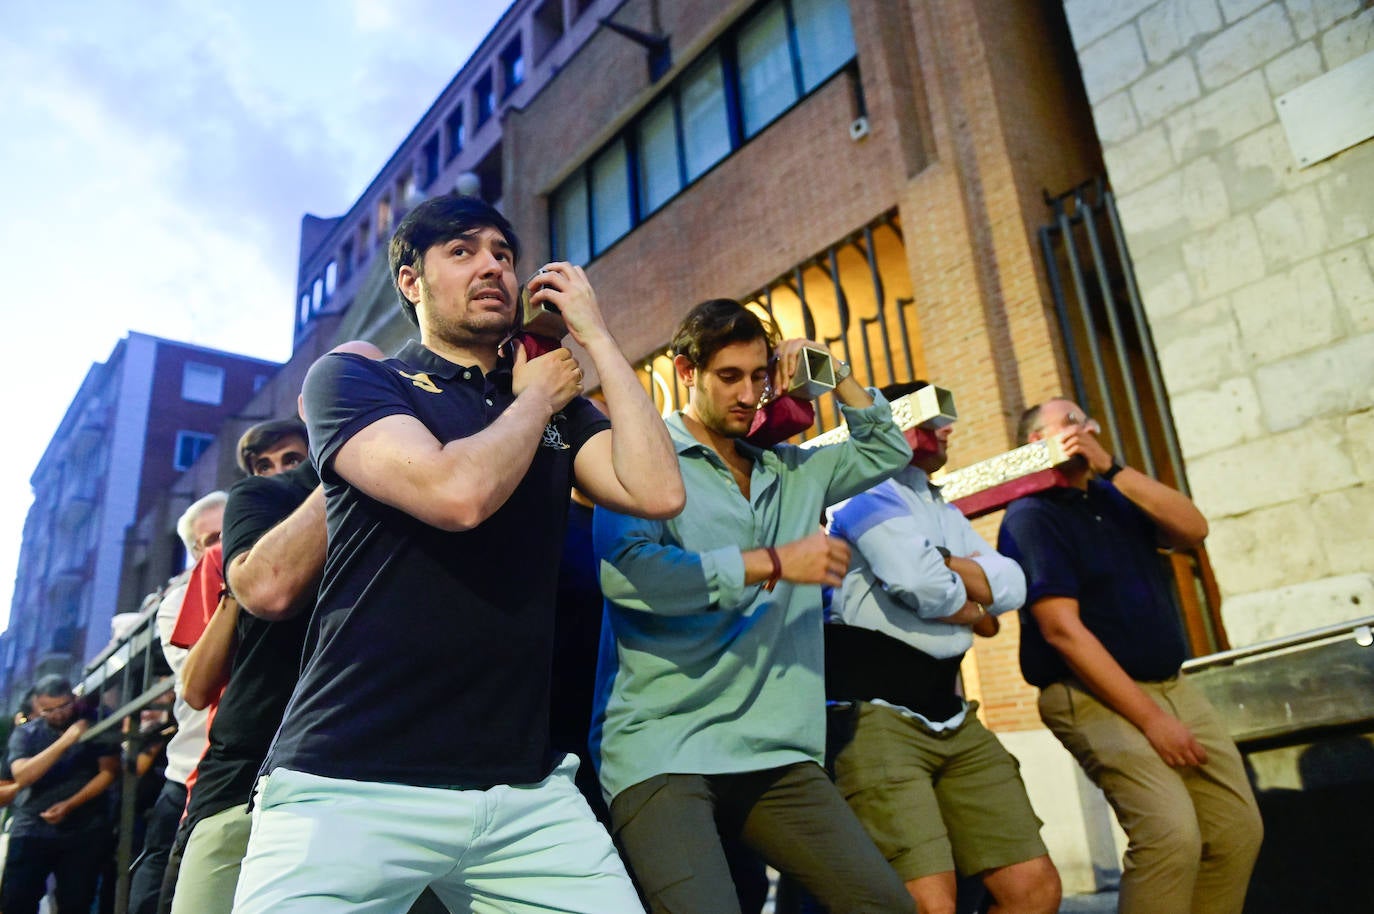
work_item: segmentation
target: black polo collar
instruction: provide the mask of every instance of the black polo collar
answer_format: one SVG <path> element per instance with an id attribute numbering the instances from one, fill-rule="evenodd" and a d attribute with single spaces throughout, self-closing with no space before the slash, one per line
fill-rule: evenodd
<path id="1" fill-rule="evenodd" d="M 480 381 L 484 376 L 479 365 L 464 366 L 450 361 L 430 350 L 414 339 L 409 339 L 396 354 L 396 358 L 411 366 L 420 368 L 427 373 L 451 382 L 462 375 L 467 379 L 473 375 Z M 491 375 L 491 381 L 508 387 L 512 369 L 512 360 L 503 350 Z"/>

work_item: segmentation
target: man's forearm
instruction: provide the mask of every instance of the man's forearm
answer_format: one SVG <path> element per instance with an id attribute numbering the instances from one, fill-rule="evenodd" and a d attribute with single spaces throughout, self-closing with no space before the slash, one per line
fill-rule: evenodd
<path id="1" fill-rule="evenodd" d="M 68 806 L 72 808 L 79 807 L 105 792 L 114 781 L 116 776 L 114 772 L 103 769 L 94 776 L 78 791 L 65 801 Z"/>
<path id="2" fill-rule="evenodd" d="M 1117 489 L 1140 508 L 1155 523 L 1167 545 L 1183 548 L 1199 545 L 1207 535 L 1209 526 L 1204 516 L 1187 496 L 1175 489 L 1133 468 L 1125 467 L 1111 480 Z"/>
<path id="3" fill-rule="evenodd" d="M 1079 625 L 1050 639 L 1050 643 L 1061 655 L 1075 676 L 1102 702 L 1125 718 L 1143 732 L 1152 720 L 1163 712 L 1139 687 L 1091 632 Z"/>
<path id="4" fill-rule="evenodd" d="M 228 570 L 228 583 L 243 608 L 256 615 L 269 619 L 284 619 L 309 604 L 325 561 L 327 538 L 323 487 L 319 486 L 288 516 L 264 534 L 248 551 L 235 556 Z"/>
<path id="5" fill-rule="evenodd" d="M 870 393 L 851 375 L 835 387 L 835 396 L 847 406 L 858 408 L 865 408 L 872 405 L 874 401 Z"/>
<path id="6" fill-rule="evenodd" d="M 189 652 L 181 671 L 182 697 L 193 709 L 203 710 L 213 702 L 228 680 L 235 643 L 239 608 L 236 600 L 225 600 L 217 609 L 200 638 Z"/>
<path id="7" fill-rule="evenodd" d="M 74 738 L 69 738 L 64 731 L 52 744 L 29 758 L 16 759 L 11 766 L 15 782 L 24 788 L 41 779 L 76 741 Z"/>
<path id="8" fill-rule="evenodd" d="M 983 568 L 976 562 L 969 558 L 958 556 L 950 556 L 946 563 L 950 570 L 959 576 L 964 584 L 968 599 L 984 606 L 990 605 L 994 600 L 991 585 Z"/>
<path id="9" fill-rule="evenodd" d="M 674 447 L 666 425 L 641 385 L 635 373 L 611 337 L 607 335 L 604 339 L 590 342 L 588 352 L 597 371 L 613 428 L 611 452 L 613 471 L 621 486 L 637 505 L 645 507 L 651 516 L 671 515 L 680 509 L 685 499 L 685 492 Z"/>

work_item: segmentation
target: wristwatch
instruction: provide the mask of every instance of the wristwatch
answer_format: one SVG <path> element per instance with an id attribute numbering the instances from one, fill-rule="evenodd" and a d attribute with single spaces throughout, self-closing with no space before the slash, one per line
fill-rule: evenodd
<path id="1" fill-rule="evenodd" d="M 852 375 L 852 367 L 845 361 L 832 356 L 832 360 L 834 368 L 834 373 L 837 385 L 847 379 Z"/>
<path id="2" fill-rule="evenodd" d="M 1113 480 L 1116 475 L 1124 469 L 1124 465 L 1114 457 L 1108 470 L 1100 474 L 1101 478 L 1109 482 Z"/>

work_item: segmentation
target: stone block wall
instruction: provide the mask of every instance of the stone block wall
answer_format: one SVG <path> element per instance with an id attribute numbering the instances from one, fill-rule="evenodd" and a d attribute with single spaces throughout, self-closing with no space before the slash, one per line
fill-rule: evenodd
<path id="1" fill-rule="evenodd" d="M 1374 614 L 1374 224 L 1374 141 L 1366 141 L 1301 170 L 1277 116 L 1278 97 L 1362 55 L 1374 53 L 1374 6 L 1359 0 L 1067 0 L 1064 4 L 1164 374 L 1194 496 L 1212 524 L 1208 547 L 1224 597 L 1223 613 L 1232 644 L 1240 645 Z"/>

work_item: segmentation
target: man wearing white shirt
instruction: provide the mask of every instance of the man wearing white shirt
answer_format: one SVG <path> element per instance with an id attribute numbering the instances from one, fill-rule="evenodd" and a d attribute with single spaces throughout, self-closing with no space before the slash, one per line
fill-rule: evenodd
<path id="1" fill-rule="evenodd" d="M 1025 579 L 1019 565 L 989 547 L 957 509 L 945 503 L 928 476 L 946 464 L 948 425 L 919 439 L 911 464 L 892 478 L 830 510 L 831 534 L 846 539 L 852 547 L 852 565 L 834 599 L 826 634 L 827 699 L 831 700 L 835 780 L 877 845 L 900 875 L 923 914 L 955 911 L 957 874 L 981 877 L 1002 914 L 1054 914 L 1062 894 L 1058 875 L 1039 836 L 1040 821 L 1030 806 L 1016 761 L 976 717 L 976 706 L 965 702 L 958 685 L 959 665 L 976 634 L 995 635 L 1000 614 L 1018 609 L 1025 598 Z M 883 389 L 890 401 L 926 386 L 919 381 Z"/>
<path id="2" fill-rule="evenodd" d="M 157 910 L 164 869 L 187 798 L 187 779 L 195 768 L 206 745 L 209 710 L 196 710 L 186 703 L 182 695 L 180 669 L 189 651 L 172 645 L 169 641 L 186 594 L 190 573 L 189 569 L 172 579 L 158 607 L 157 626 L 164 655 L 175 678 L 173 713 L 178 730 L 166 746 L 165 784 L 149 816 L 143 852 L 136 863 L 132 872 L 128 910 L 132 914 L 152 914 Z M 178 519 L 177 531 L 192 561 L 199 561 L 207 548 L 219 539 L 227 495 L 222 491 L 214 491 L 193 503 Z"/>

